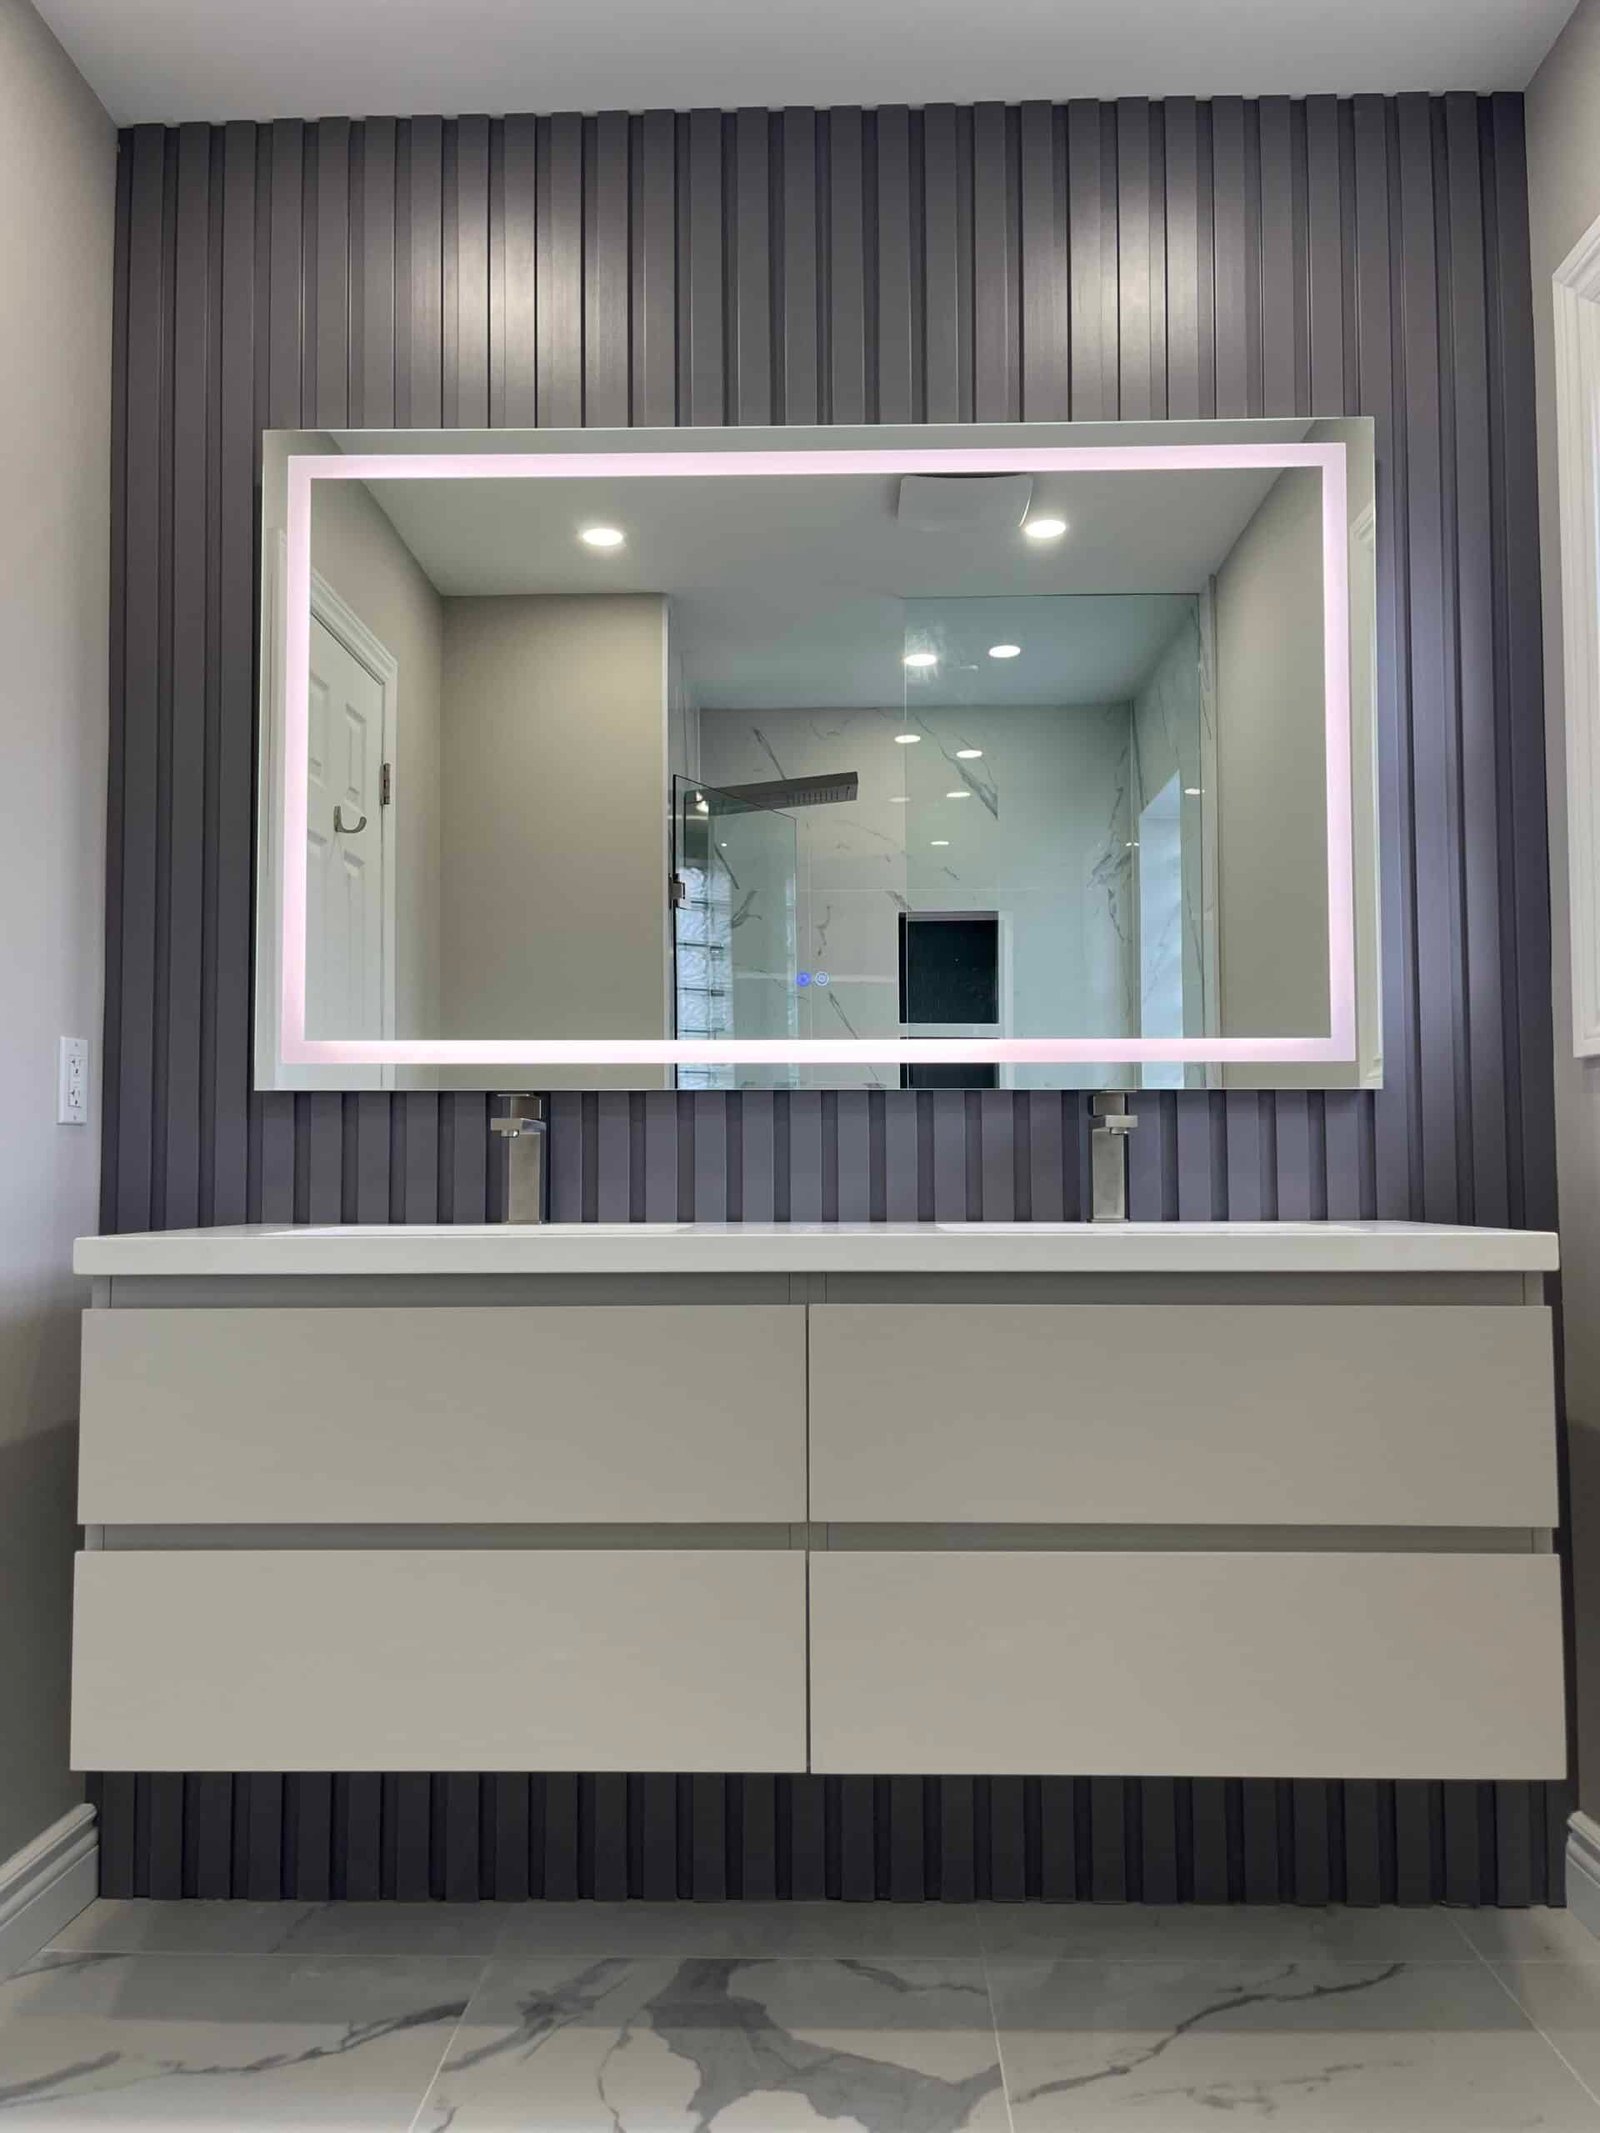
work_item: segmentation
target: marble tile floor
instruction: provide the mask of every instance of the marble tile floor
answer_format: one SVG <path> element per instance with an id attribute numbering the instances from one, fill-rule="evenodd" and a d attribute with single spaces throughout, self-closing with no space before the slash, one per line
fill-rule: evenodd
<path id="1" fill-rule="evenodd" d="M 1269 2123 L 1290 2133 L 1506 2133 L 1516 2128 L 1600 2130 L 1600 1944 L 1563 1912 L 892 1905 L 454 1905 L 99 1902 L 0 1989 L 0 2127 L 293 2128 L 305 2133 L 795 2133 L 824 2126 L 845 2133 L 1072 2133 L 1102 2128 L 1172 2133 Z"/>

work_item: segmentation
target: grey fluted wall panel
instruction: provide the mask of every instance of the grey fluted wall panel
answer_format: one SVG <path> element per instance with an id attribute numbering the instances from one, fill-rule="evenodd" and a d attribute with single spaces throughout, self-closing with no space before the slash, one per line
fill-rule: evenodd
<path id="1" fill-rule="evenodd" d="M 1366 1215 L 1550 1225 L 1554 1174 L 1529 275 L 1520 98 L 1380 98 L 617 114 L 139 128 L 123 137 L 119 186 L 111 789 L 103 1222 L 116 1230 L 244 1220 L 477 1221 L 495 1213 L 483 1095 L 258 1095 L 249 1088 L 258 432 L 264 426 L 633 424 L 1363 413 L 1377 420 L 1385 1088 L 1376 1094 L 1147 1094 L 1132 1147 L 1133 1213 L 1183 1219 Z M 108 1782 L 108 1876 L 129 1887 L 414 1889 L 729 1888 L 965 1893 L 1450 1894 L 1518 1901 L 1550 1889 L 1561 1794 L 1537 1788 L 908 1780 L 436 1779 L 193 1778 Z M 988 1092 L 557 1096 L 553 1105 L 554 1212 L 563 1219 L 1063 1219 L 1083 1209 L 1087 1147 L 1082 1097 Z"/>

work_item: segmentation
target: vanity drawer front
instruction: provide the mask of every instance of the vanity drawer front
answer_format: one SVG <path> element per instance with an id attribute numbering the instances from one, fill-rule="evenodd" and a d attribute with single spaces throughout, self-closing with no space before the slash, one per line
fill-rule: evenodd
<path id="1" fill-rule="evenodd" d="M 79 1770 L 799 1770 L 805 1768 L 805 1562 L 800 1552 L 772 1551 L 203 1551 L 86 1553 L 77 1559 L 72 1754 Z"/>
<path id="2" fill-rule="evenodd" d="M 810 1309 L 812 1513 L 818 1521 L 1554 1526 L 1557 1514 L 1550 1314 L 1544 1307 L 1301 1305 L 822 1305 Z"/>
<path id="3" fill-rule="evenodd" d="M 811 1571 L 812 1769 L 826 1772 L 1533 1779 L 1561 1777 L 1565 1756 L 1559 1566 L 1551 1555 L 1150 1553 L 911 1553 L 836 1551 L 813 1556 Z"/>
<path id="4" fill-rule="evenodd" d="M 84 1315 L 80 1517 L 87 1523 L 793 1522 L 805 1519 L 805 1313 L 781 1306 L 97 1309 Z"/>

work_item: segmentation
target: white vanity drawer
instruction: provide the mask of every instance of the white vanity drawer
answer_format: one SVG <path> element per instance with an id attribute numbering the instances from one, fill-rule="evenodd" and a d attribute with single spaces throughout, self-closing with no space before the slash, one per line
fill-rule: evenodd
<path id="1" fill-rule="evenodd" d="M 812 1768 L 819 1772 L 1538 1779 L 1560 1778 L 1566 1768 L 1559 1567 L 1553 1555 L 1288 1553 L 899 1553 L 838 1550 L 811 1559 Z"/>
<path id="2" fill-rule="evenodd" d="M 548 1770 L 791 1771 L 805 1768 L 805 1568 L 799 1552 L 773 1551 L 367 1551 L 101 1552 L 78 1557 L 71 1745 L 75 1767 L 87 1770 Z"/>
<path id="3" fill-rule="evenodd" d="M 1152 1305 L 818 1304 L 810 1310 L 812 1517 L 820 1521 L 1553 1527 L 1558 1522 L 1550 1314 L 1543 1306 Z"/>
<path id="4" fill-rule="evenodd" d="M 805 1518 L 805 1313 L 796 1307 L 691 1306 L 105 1309 L 84 1315 L 80 1517 L 86 1523 L 792 1522 Z"/>

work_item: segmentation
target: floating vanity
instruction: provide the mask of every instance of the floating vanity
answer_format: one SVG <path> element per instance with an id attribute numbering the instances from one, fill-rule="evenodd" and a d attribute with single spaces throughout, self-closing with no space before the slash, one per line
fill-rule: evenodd
<path id="1" fill-rule="evenodd" d="M 75 1266 L 94 1283 L 84 1334 L 73 1754 L 81 1770 L 613 1770 L 1550 1779 L 1566 1769 L 1549 1274 L 1558 1262 L 1553 1235 L 1398 1224 L 239 1228 L 80 1240 Z"/>

